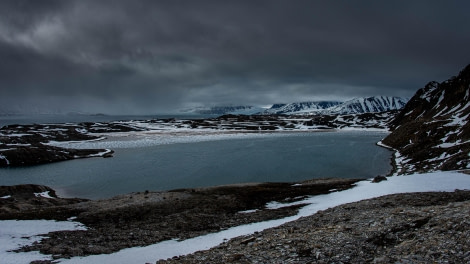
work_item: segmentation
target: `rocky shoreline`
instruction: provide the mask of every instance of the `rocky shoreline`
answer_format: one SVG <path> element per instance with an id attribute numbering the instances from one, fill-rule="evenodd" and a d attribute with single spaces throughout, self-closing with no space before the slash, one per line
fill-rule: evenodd
<path id="1" fill-rule="evenodd" d="M 39 251 L 53 256 L 53 260 L 32 263 L 55 263 L 55 259 L 110 253 L 129 247 L 144 246 L 171 239 L 187 239 L 245 224 L 287 217 L 296 214 L 303 204 L 291 204 L 308 196 L 340 191 L 353 187 L 357 179 L 317 179 L 298 183 L 262 183 L 155 192 L 148 191 L 118 196 L 104 200 L 66 199 L 57 197 L 50 187 L 36 185 L 0 186 L 0 219 L 45 219 L 66 220 L 71 218 L 88 226 L 87 231 L 65 231 L 51 232 L 41 241 L 17 250 L 19 252 Z M 456 190 L 452 192 L 430 192 L 394 194 L 337 206 L 280 226 L 229 240 L 212 249 L 155 261 L 160 263 L 468 263 L 470 259 L 470 222 L 468 218 L 470 210 L 470 190 Z M 266 204 L 272 201 L 287 203 L 286 207 L 267 209 Z"/>
<path id="2" fill-rule="evenodd" d="M 154 192 L 148 191 L 118 196 L 110 199 L 92 201 L 80 199 L 63 199 L 56 196 L 52 189 L 44 186 L 27 185 L 17 186 L 1 186 L 0 191 L 0 219 L 41 219 L 66 220 L 71 218 L 86 225 L 89 229 L 85 231 L 62 231 L 49 233 L 41 242 L 21 249 L 19 251 L 39 251 L 44 254 L 51 254 L 55 259 L 115 252 L 128 247 L 143 246 L 174 238 L 185 239 L 223 230 L 232 227 L 250 223 L 282 218 L 296 214 L 302 204 L 290 205 L 276 209 L 265 208 L 268 202 L 290 203 L 301 200 L 308 196 L 340 191 L 353 187 L 359 179 L 315 179 L 297 183 L 264 183 L 175 190 L 166 192 Z"/>

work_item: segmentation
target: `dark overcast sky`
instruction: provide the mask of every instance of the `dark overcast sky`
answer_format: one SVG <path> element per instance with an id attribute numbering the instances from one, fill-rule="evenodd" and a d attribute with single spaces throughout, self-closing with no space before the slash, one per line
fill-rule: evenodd
<path id="1" fill-rule="evenodd" d="M 129 114 L 155 113 L 201 105 L 267 105 L 272 103 L 332 99 L 349 99 L 355 97 L 379 95 L 411 97 L 416 90 L 433 80 L 442 81 L 456 74 L 470 62 L 470 1 L 333 1 L 219 1 L 168 1 L 114 0 L 40 1 L 2 0 L 0 4 L 0 102 L 3 109 L 37 108 L 44 109 Z"/>

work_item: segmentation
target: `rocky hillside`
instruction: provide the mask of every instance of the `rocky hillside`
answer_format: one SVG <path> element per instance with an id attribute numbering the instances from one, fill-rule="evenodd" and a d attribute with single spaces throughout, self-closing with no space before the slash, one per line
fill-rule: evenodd
<path id="1" fill-rule="evenodd" d="M 403 174 L 441 170 L 470 169 L 470 127 L 468 123 L 470 111 L 470 64 L 457 75 L 442 83 L 431 82 L 417 92 L 391 123 L 392 133 L 383 140 L 384 144 L 397 150 L 396 156 L 397 174 Z"/>
<path id="2" fill-rule="evenodd" d="M 374 113 L 395 110 L 399 110 L 403 108 L 407 103 L 407 99 L 397 97 L 377 96 L 373 96 L 375 97 L 357 98 L 353 99 L 345 102 L 340 105 L 328 109 L 328 112 L 332 114 L 345 114 L 368 113 Z"/>

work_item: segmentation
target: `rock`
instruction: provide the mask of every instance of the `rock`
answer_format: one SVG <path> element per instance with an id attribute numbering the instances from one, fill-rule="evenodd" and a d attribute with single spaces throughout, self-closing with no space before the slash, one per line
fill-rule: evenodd
<path id="1" fill-rule="evenodd" d="M 387 177 L 379 175 L 379 176 L 374 177 L 372 181 L 374 183 L 378 183 L 382 181 L 386 181 L 387 179 Z"/>

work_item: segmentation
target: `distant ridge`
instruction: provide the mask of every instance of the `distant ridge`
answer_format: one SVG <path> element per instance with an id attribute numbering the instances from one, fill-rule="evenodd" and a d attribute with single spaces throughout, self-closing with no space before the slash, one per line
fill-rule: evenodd
<path id="1" fill-rule="evenodd" d="M 407 99 L 399 97 L 377 96 L 372 97 L 356 98 L 345 102 L 337 101 L 314 101 L 287 103 L 277 103 L 272 105 L 269 109 L 252 106 L 226 106 L 200 107 L 183 110 L 180 112 L 208 115 L 243 114 L 248 115 L 259 114 L 266 115 L 266 114 L 295 115 L 337 115 L 371 113 L 376 113 L 396 110 L 400 110 L 406 105 Z"/>
<path id="2" fill-rule="evenodd" d="M 342 102 L 336 101 L 314 101 L 310 102 L 300 102 L 285 104 L 274 104 L 271 108 L 264 111 L 263 114 L 295 114 L 306 113 L 308 114 L 313 112 L 316 113 L 320 113 L 325 110 L 338 105 L 342 104 Z"/>
<path id="3" fill-rule="evenodd" d="M 375 113 L 401 109 L 406 105 L 407 99 L 398 97 L 374 96 L 375 97 L 356 98 L 345 102 L 333 101 L 327 101 L 307 102 L 284 104 L 274 104 L 271 108 L 264 111 L 263 114 L 321 114 L 325 115 L 348 114 Z"/>
<path id="4" fill-rule="evenodd" d="M 391 123 L 392 133 L 383 140 L 384 144 L 392 147 L 397 150 L 397 174 L 408 174 L 416 172 L 427 172 L 439 170 L 447 170 L 470 169 L 470 126 L 468 122 L 470 118 L 470 64 L 459 73 L 459 75 L 441 83 L 430 82 L 416 93 Z"/>
<path id="5" fill-rule="evenodd" d="M 256 114 L 264 110 L 263 108 L 251 106 L 216 106 L 212 107 L 199 107 L 191 109 L 180 111 L 186 113 L 190 113 L 206 115 L 215 115 L 236 114 L 243 114 L 247 115 Z"/>

